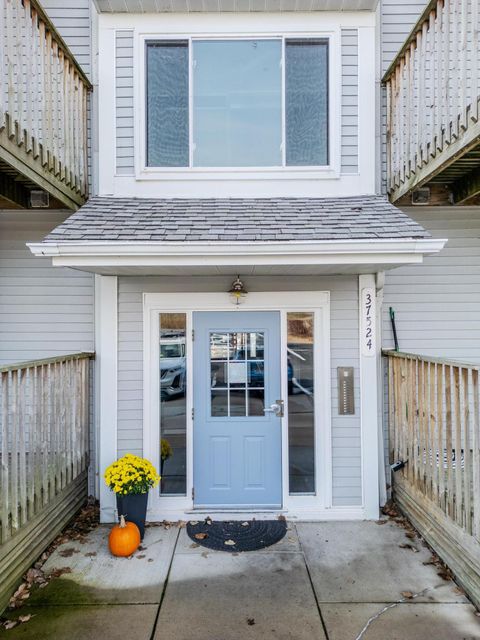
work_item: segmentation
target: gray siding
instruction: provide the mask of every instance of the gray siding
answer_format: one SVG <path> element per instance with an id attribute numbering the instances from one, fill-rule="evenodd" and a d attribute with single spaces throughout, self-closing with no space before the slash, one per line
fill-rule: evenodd
<path id="1" fill-rule="evenodd" d="M 448 243 L 440 254 L 426 258 L 421 265 L 398 268 L 387 272 L 384 293 L 383 320 L 383 348 L 393 348 L 393 339 L 389 316 L 389 306 L 395 309 L 397 330 L 400 350 L 433 356 L 480 362 L 480 207 L 409 207 L 404 209 L 407 214 L 425 227 L 437 238 L 448 238 Z M 388 454 L 388 408 L 387 379 L 385 374 L 384 381 L 384 435 L 385 459 L 387 466 L 387 481 L 389 481 Z"/>
<path id="2" fill-rule="evenodd" d="M 380 9 L 380 36 L 381 40 L 380 63 L 380 75 L 382 76 L 401 48 L 410 32 L 427 4 L 426 0 L 381 0 Z M 381 87 L 380 95 L 381 107 L 381 139 L 380 143 L 381 165 L 381 184 L 382 192 L 386 192 L 386 107 L 386 88 Z"/>
<path id="3" fill-rule="evenodd" d="M 448 238 L 448 243 L 441 253 L 425 258 L 423 265 L 398 268 L 387 273 L 384 298 L 383 345 L 388 348 L 393 345 L 392 334 L 388 317 L 388 306 L 395 307 L 397 331 L 401 350 L 428 355 L 480 362 L 480 207 L 410 207 L 403 210 L 425 227 L 437 238 Z"/>
<path id="4" fill-rule="evenodd" d="M 250 290 L 331 290 L 332 437 L 333 455 L 333 497 L 335 506 L 355 506 L 361 504 L 361 448 L 359 415 L 358 334 L 358 281 L 356 276 L 339 276 L 335 277 L 269 278 L 249 278 L 248 285 Z M 130 452 L 138 454 L 142 453 L 143 343 L 142 292 L 209 290 L 214 291 L 225 291 L 231 283 L 231 278 L 162 278 L 153 277 L 120 277 L 118 308 L 119 319 L 118 334 L 119 345 L 118 356 L 118 455 Z M 355 395 L 357 412 L 355 416 L 338 416 L 337 378 L 336 371 L 337 366 L 355 366 Z"/>
<path id="5" fill-rule="evenodd" d="M 91 9 L 92 11 L 90 0 L 42 0 L 41 4 L 45 11 L 87 75 L 91 74 Z"/>
<path id="6" fill-rule="evenodd" d="M 134 175 L 134 107 L 133 84 L 133 30 L 123 31 L 117 30 L 116 35 L 116 60 L 115 64 L 116 118 L 116 173 L 120 175 Z"/>
<path id="7" fill-rule="evenodd" d="M 40 240 L 70 214 L 65 211 L 43 211 L 0 211 L 0 362 L 3 364 L 94 349 L 94 283 L 92 275 L 69 269 L 51 267 L 51 258 L 35 258 L 24 243 Z"/>
<path id="8" fill-rule="evenodd" d="M 358 173 L 358 29 L 342 29 L 341 36 L 342 78 L 342 94 L 341 141 L 341 173 Z"/>

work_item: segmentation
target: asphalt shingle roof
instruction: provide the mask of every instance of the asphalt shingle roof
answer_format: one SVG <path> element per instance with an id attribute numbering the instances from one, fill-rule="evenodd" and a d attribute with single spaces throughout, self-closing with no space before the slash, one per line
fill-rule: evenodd
<path id="1" fill-rule="evenodd" d="M 44 243 L 79 241 L 192 242 L 283 241 L 348 240 L 429 238 L 430 234 L 382 196 L 360 196 L 345 198 L 219 198 L 159 199 L 94 197 L 45 238 Z"/>

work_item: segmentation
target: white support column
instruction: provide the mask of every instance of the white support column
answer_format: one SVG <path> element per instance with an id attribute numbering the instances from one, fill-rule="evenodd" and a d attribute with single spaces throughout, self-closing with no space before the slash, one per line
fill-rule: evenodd
<path id="1" fill-rule="evenodd" d="M 96 395 L 97 403 L 96 420 L 98 448 L 98 464 L 100 503 L 100 522 L 113 522 L 115 518 L 115 496 L 105 484 L 103 480 L 103 475 L 105 468 L 117 459 L 117 276 L 95 275 L 95 316 L 96 370 Z"/>
<path id="2" fill-rule="evenodd" d="M 363 503 L 366 519 L 377 519 L 379 515 L 379 439 L 378 404 L 377 343 L 376 282 L 375 274 L 359 275 L 359 316 L 360 382 L 361 427 Z"/>

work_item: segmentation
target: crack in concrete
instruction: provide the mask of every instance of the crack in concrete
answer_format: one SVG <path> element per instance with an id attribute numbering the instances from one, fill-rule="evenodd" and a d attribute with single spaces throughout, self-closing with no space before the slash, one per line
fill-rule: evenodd
<path id="1" fill-rule="evenodd" d="M 428 587 L 421 591 L 416 593 L 409 597 L 404 597 L 394 602 L 387 605 L 377 613 L 370 617 L 360 632 L 356 637 L 355 640 L 362 640 L 366 632 L 373 622 L 374 622 L 382 615 L 389 610 L 401 604 L 406 602 L 410 602 L 415 599 L 423 595 L 429 591 L 439 588 L 443 585 L 441 584 L 433 587 Z"/>

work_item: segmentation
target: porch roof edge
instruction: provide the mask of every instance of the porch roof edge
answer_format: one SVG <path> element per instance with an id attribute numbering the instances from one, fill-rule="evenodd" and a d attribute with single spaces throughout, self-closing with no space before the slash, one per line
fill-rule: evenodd
<path id="1" fill-rule="evenodd" d="M 220 266 L 243 265 L 293 265 L 362 264 L 418 262 L 425 254 L 438 253 L 445 245 L 447 239 L 417 238 L 362 240 L 357 239 L 336 241 L 328 240 L 288 242 L 154 242 L 79 241 L 27 243 L 34 256 L 52 257 L 54 265 L 71 266 L 195 266 L 216 265 Z"/>

